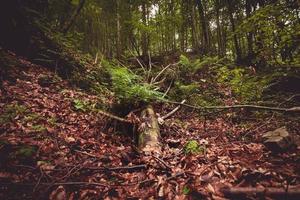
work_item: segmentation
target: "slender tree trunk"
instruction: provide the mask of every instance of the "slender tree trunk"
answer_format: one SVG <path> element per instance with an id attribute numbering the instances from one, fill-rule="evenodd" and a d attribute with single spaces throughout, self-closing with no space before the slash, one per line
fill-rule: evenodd
<path id="1" fill-rule="evenodd" d="M 117 31 L 116 46 L 116 50 L 117 58 L 120 58 L 121 54 L 121 32 L 120 17 L 120 0 L 116 0 L 116 11 L 117 17 L 116 15 L 117 25 Z"/>
<path id="2" fill-rule="evenodd" d="M 146 30 L 142 30 L 142 36 L 141 40 L 142 48 L 142 56 L 144 60 L 146 60 L 148 55 L 148 38 Z M 146 6 L 147 8 L 146 2 L 143 2 L 142 7 L 142 21 L 144 26 L 147 26 L 147 10 Z"/>
<path id="3" fill-rule="evenodd" d="M 220 0 L 216 0 L 215 2 L 216 16 L 217 32 L 217 42 L 218 46 L 217 53 L 218 51 L 218 56 L 223 57 L 225 54 L 225 52 L 223 48 L 224 45 L 222 43 L 222 37 L 220 21 Z"/>
<path id="4" fill-rule="evenodd" d="M 72 26 L 76 19 L 76 18 L 79 14 L 83 7 L 85 3 L 85 0 L 80 0 L 79 4 L 76 10 L 71 17 L 69 21 L 67 21 L 67 22 L 64 26 L 62 31 L 65 35 L 67 33 Z"/>
<path id="5" fill-rule="evenodd" d="M 233 35 L 234 47 L 235 45 L 236 60 L 238 63 L 241 59 L 241 51 L 238 40 L 237 35 L 235 33 L 236 29 L 235 25 L 233 12 L 232 7 L 233 7 L 232 2 L 232 0 L 227 0 L 227 4 L 228 10 L 229 18 L 231 25 L 232 33 Z"/>
<path id="6" fill-rule="evenodd" d="M 187 12 L 186 11 L 185 6 L 185 2 L 187 1 L 183 0 L 181 2 L 181 10 L 180 8 L 181 14 L 181 18 L 182 18 L 180 30 L 180 49 L 183 53 L 185 50 L 185 38 L 186 22 L 186 17 L 185 17 Z"/>
<path id="7" fill-rule="evenodd" d="M 192 48 L 194 50 L 198 50 L 197 39 L 196 25 L 195 8 L 191 2 L 189 2 L 191 6 L 191 17 L 190 21 L 191 27 L 191 32 Z"/>
<path id="8" fill-rule="evenodd" d="M 253 56 L 254 52 L 253 54 L 253 33 L 251 30 L 248 34 L 247 32 L 247 39 L 248 51 L 248 55 L 247 57 L 251 60 Z M 246 16 L 247 18 L 250 17 L 251 11 L 251 0 L 246 0 Z"/>
<path id="9" fill-rule="evenodd" d="M 203 50 L 202 50 L 204 54 L 207 54 L 210 50 L 209 37 L 209 33 L 207 20 L 204 11 L 203 2 L 200 0 L 196 0 L 196 2 L 198 9 L 200 20 L 201 25 L 202 29 L 202 42 Z"/>

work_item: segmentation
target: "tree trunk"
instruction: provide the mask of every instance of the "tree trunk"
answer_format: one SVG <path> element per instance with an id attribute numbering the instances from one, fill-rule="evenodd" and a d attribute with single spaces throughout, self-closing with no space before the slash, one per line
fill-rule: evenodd
<path id="1" fill-rule="evenodd" d="M 64 26 L 62 31 L 65 35 L 67 33 L 75 21 L 76 17 L 78 16 L 84 5 L 85 4 L 85 0 L 80 0 L 79 4 L 76 10 L 73 14 L 70 19 Z"/>
<path id="2" fill-rule="evenodd" d="M 148 38 L 146 30 L 142 30 L 141 43 L 142 45 L 142 54 L 144 61 L 147 60 L 148 52 Z M 142 5 L 142 21 L 144 26 L 146 27 L 147 25 L 147 6 L 145 2 Z"/>
<path id="3" fill-rule="evenodd" d="M 236 56 L 236 60 L 238 63 L 241 59 L 241 51 L 238 40 L 237 35 L 235 33 L 236 29 L 234 19 L 232 7 L 233 7 L 232 2 L 232 0 L 227 0 L 228 11 L 230 23 L 231 23 L 231 27 L 233 35 L 233 38 L 235 49 Z"/>
<path id="4" fill-rule="evenodd" d="M 209 38 L 208 24 L 207 21 L 204 11 L 203 2 L 200 0 L 196 0 L 196 2 L 198 9 L 200 20 L 201 25 L 202 29 L 202 39 L 203 53 L 206 54 L 210 51 Z"/>
<path id="5" fill-rule="evenodd" d="M 217 53 L 218 51 L 218 56 L 223 57 L 225 54 L 225 50 L 223 50 L 223 46 L 224 46 L 222 43 L 222 37 L 220 21 L 220 0 L 216 0 L 215 5 L 216 12 L 216 16 L 217 32 L 217 42 L 218 46 Z"/>
<path id="6" fill-rule="evenodd" d="M 142 121 L 139 129 L 139 133 L 138 144 L 139 150 L 147 154 L 156 153 L 160 154 L 161 150 L 160 137 L 160 130 L 157 118 L 152 106 L 150 105 L 149 105 L 142 111 L 141 116 Z"/>
<path id="7" fill-rule="evenodd" d="M 117 58 L 120 58 L 121 54 L 121 32 L 120 17 L 120 0 L 117 0 L 116 3 L 116 11 L 117 17 L 116 15 L 117 25 L 117 31 L 116 46 L 116 50 Z"/>
<path id="8" fill-rule="evenodd" d="M 248 34 L 247 32 L 247 37 L 248 53 L 248 58 L 251 60 L 253 56 L 253 32 L 249 32 Z M 246 16 L 247 18 L 250 17 L 251 11 L 251 2 L 250 0 L 246 0 Z"/>

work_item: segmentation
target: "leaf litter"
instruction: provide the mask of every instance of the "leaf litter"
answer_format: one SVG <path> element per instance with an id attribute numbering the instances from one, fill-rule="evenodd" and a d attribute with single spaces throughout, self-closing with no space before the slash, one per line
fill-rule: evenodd
<path id="1" fill-rule="evenodd" d="M 104 104 L 111 104 L 112 100 L 107 98 L 105 103 L 96 96 L 87 94 L 73 87 L 66 81 L 62 80 L 43 87 L 39 83 L 39 76 L 45 76 L 54 77 L 53 73 L 41 67 L 19 58 L 22 65 L 22 70 L 14 70 L 11 75 L 15 81 L 4 81 L 3 85 L 6 92 L 1 94 L 0 102 L 1 116 L 8 105 L 12 105 L 20 110 L 6 122 L 0 124 L 0 199 L 7 199 L 184 199 L 227 199 L 222 192 L 223 187 L 279 187 L 283 188 L 300 186 L 300 175 L 299 148 L 291 151 L 274 155 L 266 149 L 259 140 L 259 135 L 265 131 L 274 128 L 279 124 L 286 124 L 291 123 L 299 133 L 300 129 L 299 122 L 289 121 L 282 117 L 278 117 L 261 127 L 261 121 L 250 122 L 254 130 L 249 137 L 243 137 L 244 133 L 250 131 L 231 120 L 227 112 L 211 118 L 204 118 L 198 113 L 183 109 L 165 121 L 161 128 L 163 150 L 160 156 L 144 156 L 138 153 L 134 141 L 134 137 L 126 132 L 118 133 L 112 128 L 113 124 L 108 117 L 90 112 L 84 112 L 85 101 L 94 104 L 100 101 Z M 184 148 L 187 143 L 194 140 L 204 149 L 194 154 L 185 152 Z M 165 112 L 170 108 L 166 105 L 156 104 L 155 109 L 161 113 Z M 250 200 L 256 196 L 248 196 Z"/>

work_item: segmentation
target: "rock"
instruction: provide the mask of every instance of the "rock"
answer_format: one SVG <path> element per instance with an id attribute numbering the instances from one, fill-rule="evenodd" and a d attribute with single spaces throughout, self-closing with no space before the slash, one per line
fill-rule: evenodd
<path id="1" fill-rule="evenodd" d="M 276 129 L 277 130 L 267 132 L 262 136 L 264 145 L 270 150 L 274 152 L 286 151 L 287 150 L 293 145 L 291 134 L 287 131 L 285 127 L 283 127 Z"/>

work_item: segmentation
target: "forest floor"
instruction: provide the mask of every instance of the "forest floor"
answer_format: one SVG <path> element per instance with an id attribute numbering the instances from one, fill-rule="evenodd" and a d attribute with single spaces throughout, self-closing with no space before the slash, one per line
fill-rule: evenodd
<path id="1" fill-rule="evenodd" d="M 85 112 L 80 102 L 95 102 L 100 101 L 108 105 L 113 102 L 109 99 L 101 99 L 73 87 L 67 82 L 61 79 L 47 84 L 41 84 L 40 77 L 44 76 L 55 77 L 54 73 L 40 66 L 35 65 L 18 57 L 19 64 L 10 71 L 9 80 L 3 80 L 3 89 L 0 96 L 1 123 L 0 128 L 0 199 L 136 199 L 226 199 L 223 194 L 221 188 L 237 186 L 242 187 L 267 187 L 286 188 L 300 185 L 300 149 L 295 148 L 287 152 L 274 154 L 266 149 L 260 139 L 264 132 L 288 125 L 294 133 L 300 133 L 300 123 L 296 118 L 269 112 L 258 118 L 245 111 L 235 113 L 236 119 L 232 112 L 222 113 L 214 113 L 204 117 L 201 113 L 183 108 L 164 123 L 161 127 L 163 149 L 161 157 L 140 155 L 137 151 L 133 136 L 125 132 L 115 132 L 112 120 L 105 116 L 91 112 Z M 185 143 L 192 140 L 196 140 L 202 145 L 201 153 L 195 154 L 186 154 L 184 150 Z M 154 109 L 161 114 L 167 113 L 174 108 L 174 105 L 157 104 Z M 256 199 L 258 196 L 250 196 L 249 199 Z"/>

